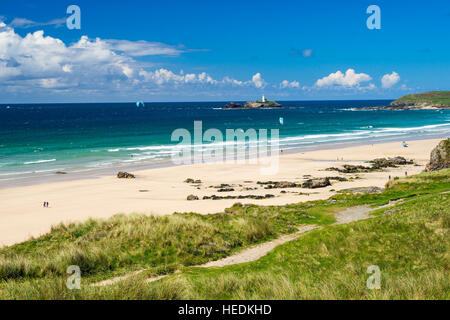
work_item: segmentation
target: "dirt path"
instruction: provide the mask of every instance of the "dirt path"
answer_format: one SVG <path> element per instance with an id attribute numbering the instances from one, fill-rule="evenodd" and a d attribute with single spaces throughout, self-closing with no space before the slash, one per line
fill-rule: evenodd
<path id="1" fill-rule="evenodd" d="M 250 248 L 246 249 L 235 254 L 219 260 L 209 262 L 205 264 L 197 266 L 198 267 L 206 268 L 213 267 L 221 267 L 229 265 L 238 264 L 257 260 L 271 251 L 277 246 L 290 241 L 297 239 L 301 234 L 320 227 L 313 225 L 306 226 L 300 227 L 298 231 L 292 234 L 286 235 L 271 241 L 260 244 Z"/>
<path id="2" fill-rule="evenodd" d="M 194 267 L 208 268 L 213 267 L 219 267 L 255 261 L 262 257 L 271 251 L 276 247 L 287 242 L 295 240 L 304 233 L 316 229 L 321 229 L 322 227 L 313 225 L 301 226 L 298 231 L 292 234 L 286 235 L 271 241 L 260 244 L 243 250 L 235 254 L 219 260 L 209 262 L 201 265 L 193 266 Z M 398 203 L 400 201 L 393 201 L 385 205 L 376 208 L 372 208 L 368 206 L 359 206 L 348 208 L 340 212 L 335 215 L 336 221 L 333 225 L 338 225 L 371 218 L 369 213 L 382 208 L 390 207 Z M 140 270 L 132 273 L 106 280 L 96 283 L 90 285 L 92 286 L 104 286 L 113 284 L 139 274 L 146 270 Z M 168 275 L 161 275 L 146 279 L 145 283 L 153 282 L 162 279 Z"/>

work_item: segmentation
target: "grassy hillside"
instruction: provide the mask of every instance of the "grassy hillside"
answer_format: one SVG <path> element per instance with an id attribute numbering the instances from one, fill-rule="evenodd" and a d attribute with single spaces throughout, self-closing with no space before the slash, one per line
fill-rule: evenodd
<path id="1" fill-rule="evenodd" d="M 90 220 L 82 224 L 60 225 L 42 237 L 0 250 L 0 299 L 278 299 L 450 299 L 449 261 L 450 192 L 450 169 L 390 181 L 384 193 L 359 195 L 348 193 L 337 195 L 326 201 L 318 201 L 282 206 L 236 205 L 220 214 L 203 216 L 191 213 L 160 217 L 118 215 L 108 220 Z M 195 268 L 190 266 L 227 256 L 247 246 L 295 231 L 297 226 L 306 224 L 323 225 L 322 229 L 309 232 L 294 241 L 280 246 L 264 257 L 254 262 L 219 268 Z M 393 207 L 377 210 L 375 218 L 344 225 L 332 225 L 334 213 L 349 207 L 364 204 L 375 207 L 399 199 L 404 199 Z M 80 265 L 83 277 L 81 290 L 68 290 L 65 285 L 67 277 L 65 270 L 71 264 Z M 88 283 L 148 267 L 146 272 L 109 286 L 92 288 Z M 381 290 L 369 290 L 366 286 L 368 265 L 378 265 L 381 270 Z M 170 274 L 165 279 L 147 284 L 142 280 L 156 274 Z"/>
<path id="2" fill-rule="evenodd" d="M 417 94 L 412 94 L 406 95 L 396 100 L 391 103 L 392 106 L 434 106 L 438 107 L 445 106 L 450 107 L 450 91 L 433 91 Z"/>

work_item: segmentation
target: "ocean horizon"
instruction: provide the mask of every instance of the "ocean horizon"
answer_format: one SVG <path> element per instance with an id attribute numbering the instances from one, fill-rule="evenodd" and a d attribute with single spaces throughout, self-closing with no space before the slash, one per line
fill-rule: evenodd
<path id="1" fill-rule="evenodd" d="M 178 142 L 171 141 L 171 133 L 178 128 L 185 128 L 193 134 L 194 121 L 202 121 L 203 133 L 208 129 L 217 128 L 225 135 L 225 129 L 256 129 L 279 129 L 279 144 L 282 151 L 299 150 L 324 146 L 335 146 L 356 143 L 378 143 L 390 141 L 437 137 L 444 137 L 450 133 L 450 110 L 361 110 L 360 107 L 386 105 L 393 100 L 330 100 L 324 101 L 278 101 L 286 107 L 282 109 L 249 110 L 245 109 L 236 110 L 224 109 L 226 102 L 144 102 L 145 107 L 136 107 L 136 103 L 0 104 L 0 183 L 9 184 L 21 179 L 54 176 L 57 171 L 69 173 L 84 172 L 107 168 L 121 168 L 126 166 L 159 164 L 170 162 L 172 154 L 179 152 Z M 205 151 L 210 145 L 204 143 L 193 147 Z M 247 147 L 255 142 L 246 141 Z M 284 118 L 284 123 L 280 124 L 280 117 Z"/>

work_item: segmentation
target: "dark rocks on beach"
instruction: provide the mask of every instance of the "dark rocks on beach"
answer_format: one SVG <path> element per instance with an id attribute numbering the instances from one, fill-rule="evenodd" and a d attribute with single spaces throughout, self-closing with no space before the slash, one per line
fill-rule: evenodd
<path id="1" fill-rule="evenodd" d="M 330 180 L 336 180 L 342 182 L 348 181 L 348 179 L 344 177 L 336 176 L 328 176 L 330 177 L 326 177 Z"/>
<path id="2" fill-rule="evenodd" d="M 302 187 L 305 188 L 309 188 L 313 189 L 316 188 L 320 188 L 325 187 L 331 185 L 330 180 L 327 178 L 316 178 L 314 179 L 309 179 L 302 184 Z"/>
<path id="3" fill-rule="evenodd" d="M 369 167 L 361 165 L 355 165 L 345 164 L 341 167 L 343 168 L 332 167 L 324 169 L 327 171 L 335 171 L 343 173 L 352 173 L 369 172 L 371 171 L 371 167 Z"/>
<path id="4" fill-rule="evenodd" d="M 216 191 L 221 192 L 231 192 L 236 190 L 233 188 L 221 188 Z"/>
<path id="5" fill-rule="evenodd" d="M 55 174 L 67 174 L 67 172 L 61 171 L 56 171 Z"/>
<path id="6" fill-rule="evenodd" d="M 202 181 L 198 179 L 196 180 L 195 180 L 191 178 L 188 178 L 183 182 L 187 183 L 198 184 L 202 183 Z"/>
<path id="7" fill-rule="evenodd" d="M 335 171 L 343 173 L 362 173 L 367 172 L 378 171 L 384 168 L 393 167 L 397 167 L 401 165 L 405 165 L 414 164 L 414 160 L 408 160 L 401 156 L 397 156 L 393 158 L 378 158 L 371 161 L 367 161 L 372 165 L 370 167 L 361 165 L 356 165 L 344 164 L 341 168 L 331 167 L 324 170 L 328 171 Z"/>
<path id="8" fill-rule="evenodd" d="M 191 194 L 192 195 L 188 195 L 187 198 L 188 201 L 199 200 L 199 197 Z"/>
<path id="9" fill-rule="evenodd" d="M 136 177 L 132 174 L 127 172 L 124 172 L 120 171 L 119 173 L 118 171 L 117 178 L 124 179 L 133 179 Z"/>
<path id="10" fill-rule="evenodd" d="M 271 194 L 268 194 L 264 195 L 248 195 L 230 196 L 232 195 L 226 196 L 219 196 L 215 195 L 209 196 L 205 196 L 204 195 L 203 200 L 215 200 L 234 199 L 253 199 L 258 200 L 275 197 L 275 196 Z"/>
<path id="11" fill-rule="evenodd" d="M 301 187 L 301 185 L 293 182 L 283 181 L 268 181 L 264 182 L 258 181 L 257 184 L 261 185 L 265 185 L 265 189 L 284 188 L 290 188 Z"/>
<path id="12" fill-rule="evenodd" d="M 430 157 L 430 161 L 427 165 L 426 167 L 426 171 L 433 171 L 448 168 L 450 167 L 450 138 L 443 140 L 431 151 Z"/>
<path id="13" fill-rule="evenodd" d="M 412 160 L 408 160 L 403 157 L 399 156 L 392 158 L 378 158 L 368 162 L 372 164 L 372 169 L 378 169 L 390 167 L 396 167 L 399 165 L 405 165 L 412 164 L 415 162 Z"/>
<path id="14" fill-rule="evenodd" d="M 215 186 L 210 186 L 211 188 L 222 189 L 232 188 L 233 186 L 229 184 L 222 183 L 222 184 Z"/>

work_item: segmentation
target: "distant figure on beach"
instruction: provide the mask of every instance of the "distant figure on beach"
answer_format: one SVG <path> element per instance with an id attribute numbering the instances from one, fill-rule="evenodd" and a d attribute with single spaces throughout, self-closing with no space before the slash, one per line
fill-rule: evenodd
<path id="1" fill-rule="evenodd" d="M 405 171 L 405 176 L 407 176 L 407 171 Z"/>
<path id="2" fill-rule="evenodd" d="M 407 143 L 404 141 L 402 143 L 403 148 L 404 147 L 408 147 Z"/>
<path id="3" fill-rule="evenodd" d="M 391 175 L 389 175 L 388 180 L 391 180 Z"/>

